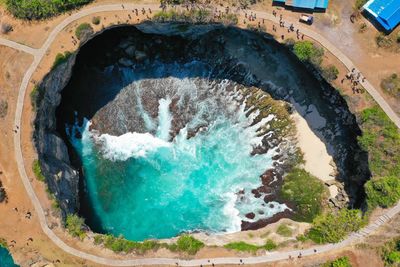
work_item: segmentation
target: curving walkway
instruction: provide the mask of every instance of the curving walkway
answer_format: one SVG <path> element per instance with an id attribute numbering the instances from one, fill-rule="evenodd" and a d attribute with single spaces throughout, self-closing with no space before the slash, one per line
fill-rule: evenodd
<path id="1" fill-rule="evenodd" d="M 287 259 L 290 257 L 297 257 L 300 253 L 304 256 L 312 255 L 325 252 L 344 247 L 358 241 L 368 235 L 400 212 L 400 203 L 388 210 L 374 222 L 358 232 L 350 235 L 343 241 L 339 243 L 312 247 L 308 249 L 279 252 L 268 252 L 263 256 L 259 256 L 243 258 L 235 257 L 225 257 L 209 259 L 182 260 L 178 259 L 164 258 L 129 259 L 127 260 L 106 258 L 80 251 L 68 245 L 53 232 L 49 227 L 42 207 L 35 193 L 26 173 L 21 147 L 21 141 L 20 130 L 14 136 L 14 147 L 16 160 L 21 179 L 35 209 L 42 229 L 51 241 L 64 251 L 78 257 L 97 263 L 110 266 L 158 265 L 168 265 L 195 266 L 215 264 L 240 264 L 241 260 L 245 264 L 253 264 L 270 262 Z M 20 85 L 14 123 L 21 127 L 21 121 L 25 95 L 30 79 L 52 43 L 60 32 L 70 23 L 83 17 L 96 13 L 106 11 L 120 11 L 124 9 L 121 4 L 114 4 L 112 5 L 102 5 L 82 10 L 68 17 L 54 28 L 41 48 L 37 49 L 32 48 L 1 38 L 0 39 L 0 45 L 5 45 L 33 55 L 34 59 L 26 72 Z M 349 58 L 336 48 L 322 36 L 314 32 L 307 27 L 293 23 L 298 28 L 305 34 L 319 42 L 343 62 L 349 70 L 355 66 Z M 371 84 L 366 81 L 363 85 L 393 121 L 400 127 L 400 119 L 393 111 Z M 150 8 L 156 11 L 160 8 L 155 5 L 146 5 L 124 4 L 126 9 L 130 10 L 136 8 Z M 269 13 L 252 11 L 260 17 L 275 22 L 279 21 Z"/>

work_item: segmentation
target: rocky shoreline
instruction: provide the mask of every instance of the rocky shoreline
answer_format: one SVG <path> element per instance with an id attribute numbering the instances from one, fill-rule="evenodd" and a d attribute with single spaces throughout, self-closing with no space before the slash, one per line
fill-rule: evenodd
<path id="1" fill-rule="evenodd" d="M 337 129 L 341 127 L 347 127 L 343 136 L 351 134 L 349 142 L 356 139 L 357 129 L 353 127 L 356 123 L 345 102 L 331 87 L 322 81 L 324 90 L 319 97 L 322 103 L 308 102 L 301 90 L 322 82 L 310 77 L 298 84 L 291 84 L 280 80 L 273 83 L 267 81 L 272 80 L 269 72 L 282 72 L 275 57 L 289 53 L 282 51 L 274 41 L 254 33 L 218 25 L 203 25 L 188 27 L 184 32 L 178 24 L 168 23 L 162 24 L 144 23 L 136 27 L 115 28 L 92 39 L 64 64 L 58 67 L 46 76 L 39 86 L 45 94 L 37 109 L 34 138 L 42 169 L 50 191 L 54 194 L 64 214 L 78 212 L 80 208 L 79 193 L 79 161 L 71 148 L 65 144 L 66 138 L 64 128 L 66 123 L 72 123 L 74 110 L 82 117 L 93 118 L 93 128 L 101 132 L 106 132 L 118 135 L 133 130 L 138 131 L 140 124 L 120 126 L 114 123 L 108 123 L 96 112 L 107 108 L 107 104 L 114 99 L 125 85 L 121 74 L 114 75 L 115 79 L 106 80 L 107 76 L 99 78 L 106 67 L 114 65 L 116 71 L 120 68 L 131 68 L 139 64 L 149 64 L 158 60 L 165 62 L 188 62 L 188 59 L 201 60 L 210 66 L 212 70 L 210 78 L 217 80 L 228 79 L 248 87 L 260 88 L 271 94 L 273 98 L 287 101 L 291 106 L 305 115 L 315 113 L 310 109 L 316 109 L 319 116 L 323 116 L 322 110 L 327 102 L 336 106 L 337 111 L 327 110 L 329 123 L 322 125 L 315 125 L 312 117 L 306 118 L 310 125 L 327 145 L 338 166 L 337 180 L 344 181 L 353 203 L 357 202 L 357 191 L 352 184 L 356 178 L 355 186 L 365 179 L 365 167 L 358 167 L 357 172 L 350 175 L 351 169 L 346 165 L 349 158 L 356 162 L 361 161 L 363 157 L 357 147 L 346 147 L 343 140 L 339 139 Z M 292 166 L 291 158 L 297 151 L 287 152 L 291 142 L 282 142 L 283 138 L 289 137 L 290 132 L 285 132 L 286 127 L 281 127 L 282 131 L 263 139 L 262 146 L 254 148 L 253 154 L 264 153 L 281 143 L 280 153 L 274 157 L 274 166 L 259 177 L 263 185 L 252 190 L 254 197 L 263 197 L 266 203 L 280 198 L 277 194 L 282 183 L 284 175 Z M 108 87 L 110 92 L 105 96 L 101 92 L 93 92 L 89 87 L 75 103 L 69 102 L 75 92 L 68 92 L 72 86 L 76 86 L 80 83 L 70 79 L 84 69 L 92 71 L 104 88 Z M 257 229 L 285 217 L 290 217 L 292 212 L 288 210 L 266 220 L 251 222 L 256 214 L 246 214 L 250 221 L 242 221 L 242 230 Z M 260 67 L 270 63 L 262 74 L 255 70 L 256 64 L 255 60 L 260 60 Z M 105 42 L 102 49 L 96 48 L 96 42 Z M 110 110 L 107 116 L 112 117 L 119 109 Z M 181 127 L 177 120 L 173 137 Z M 156 110 L 154 101 L 150 99 L 147 103 L 155 107 L 151 110 Z M 262 55 L 257 59 L 252 58 L 253 52 Z M 109 42 L 113 34 L 121 38 Z M 103 101 L 87 101 L 101 96 Z M 332 119 L 338 112 L 344 114 L 339 118 Z M 293 60 L 290 55 L 286 55 L 284 61 Z M 77 53 L 77 62 L 85 66 L 74 66 Z M 239 197 L 244 192 L 238 192 Z M 267 59 L 263 54 L 268 53 Z M 244 46 L 238 48 L 234 45 Z M 102 58 L 97 56 L 106 55 Z"/>

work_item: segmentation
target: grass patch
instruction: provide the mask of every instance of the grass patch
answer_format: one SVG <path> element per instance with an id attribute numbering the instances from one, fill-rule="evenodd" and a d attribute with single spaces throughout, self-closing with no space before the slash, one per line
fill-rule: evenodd
<path id="1" fill-rule="evenodd" d="M 393 73 L 393 74 L 387 77 L 382 80 L 380 85 L 381 87 L 384 91 L 385 92 L 395 97 L 400 99 L 400 77 L 395 73 Z"/>
<path id="2" fill-rule="evenodd" d="M 234 242 L 226 244 L 224 247 L 228 249 L 235 250 L 239 251 L 246 252 L 254 253 L 261 249 L 270 251 L 276 249 L 277 246 L 272 240 L 268 239 L 264 245 L 260 246 L 247 243 L 242 241 L 238 242 Z"/>
<path id="3" fill-rule="evenodd" d="M 293 232 L 291 228 L 286 224 L 281 224 L 277 229 L 277 233 L 282 236 L 285 237 L 291 237 L 293 234 Z"/>
<path id="4" fill-rule="evenodd" d="M 75 34 L 79 41 L 80 40 L 86 40 L 92 33 L 93 35 L 93 30 L 92 26 L 88 23 L 82 23 L 76 28 L 75 33 Z"/>
<path id="5" fill-rule="evenodd" d="M 343 209 L 335 213 L 329 213 L 322 215 L 318 216 L 313 222 L 312 228 L 308 232 L 306 235 L 308 238 L 319 244 L 324 243 L 336 243 L 341 241 L 345 237 L 352 232 L 356 231 L 366 224 L 366 220 L 362 216 L 360 210 L 355 210 Z"/>
<path id="6" fill-rule="evenodd" d="M 343 257 L 338 258 L 332 261 L 329 261 L 323 264 L 322 267 L 352 267 L 352 266 L 348 257 L 347 256 L 343 256 Z"/>
<path id="7" fill-rule="evenodd" d="M 77 237 L 81 239 L 82 241 L 86 236 L 86 234 L 84 230 L 83 229 L 84 223 L 84 219 L 75 214 L 68 214 L 66 219 L 65 226 L 68 231 L 73 237 Z"/>
<path id="8" fill-rule="evenodd" d="M 42 100 L 44 96 L 44 90 L 39 86 L 34 86 L 30 94 L 31 104 L 34 110 L 36 110 L 38 106 L 39 108 L 40 103 Z"/>
<path id="9" fill-rule="evenodd" d="M 101 235 L 99 234 L 94 237 L 94 243 L 97 245 L 103 244 L 107 248 L 117 253 L 123 252 L 128 253 L 135 251 L 142 254 L 150 250 L 156 250 L 162 247 L 174 251 L 184 252 L 188 254 L 193 255 L 197 253 L 200 249 L 204 247 L 203 243 L 189 235 L 184 235 L 180 236 L 175 244 L 160 243 L 155 240 L 148 240 L 141 242 L 132 241 L 128 240 L 121 236 L 120 237 L 116 237 L 112 235 Z"/>
<path id="10" fill-rule="evenodd" d="M 377 106 L 363 110 L 361 114 L 361 122 L 360 124 L 364 134 L 358 138 L 359 143 L 364 150 L 368 152 L 369 160 L 369 167 L 374 177 L 382 177 L 391 176 L 400 177 L 400 131 L 396 126 L 387 116 L 380 107 Z"/>
<path id="11" fill-rule="evenodd" d="M 8 11 L 14 16 L 20 19 L 33 20 L 38 20 L 47 18 L 55 16 L 60 14 L 69 10 L 75 9 L 84 5 L 92 1 L 90 0 L 28 0 L 6 0 L 5 3 Z"/>
<path id="12" fill-rule="evenodd" d="M 322 202 L 326 194 L 326 191 L 321 181 L 306 171 L 298 168 L 294 168 L 284 179 L 284 182 L 281 191 L 281 197 L 286 201 L 293 203 L 296 208 L 294 219 L 298 221 L 312 222 L 314 218 L 322 212 Z"/>
<path id="13" fill-rule="evenodd" d="M 46 181 L 45 180 L 45 178 L 43 174 L 41 169 L 40 162 L 39 160 L 34 160 L 33 162 L 32 169 L 37 179 L 38 180 L 42 182 Z"/>
<path id="14" fill-rule="evenodd" d="M 55 58 L 55 60 L 52 67 L 52 70 L 56 68 L 58 66 L 66 62 L 67 62 L 68 58 L 72 55 L 72 53 L 68 51 L 67 51 L 63 53 L 58 53 Z"/>

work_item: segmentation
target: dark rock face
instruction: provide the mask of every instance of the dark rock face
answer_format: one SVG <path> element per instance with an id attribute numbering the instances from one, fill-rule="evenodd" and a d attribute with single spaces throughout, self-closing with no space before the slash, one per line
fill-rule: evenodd
<path id="1" fill-rule="evenodd" d="M 76 57 L 72 55 L 66 64 L 61 65 L 47 75 L 39 86 L 44 93 L 43 98 L 39 103 L 37 107 L 37 112 L 35 120 L 35 125 L 34 140 L 41 165 L 42 171 L 49 189 L 55 196 L 59 202 L 64 217 L 68 213 L 75 213 L 79 208 L 79 196 L 78 192 L 79 172 L 71 165 L 68 153 L 68 149 L 64 141 L 59 135 L 56 130 L 57 123 L 55 113 L 56 109 L 60 103 L 61 99 L 61 92 L 68 82 L 71 75 L 73 65 Z"/>

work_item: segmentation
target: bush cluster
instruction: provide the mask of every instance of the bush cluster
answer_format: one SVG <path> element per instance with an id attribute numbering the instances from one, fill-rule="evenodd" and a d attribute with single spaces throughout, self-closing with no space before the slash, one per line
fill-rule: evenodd
<path id="1" fill-rule="evenodd" d="M 41 169 L 40 162 L 39 160 L 34 160 L 32 165 L 32 169 L 37 179 L 38 180 L 43 182 L 44 180 L 45 182 L 45 178 L 43 174 Z"/>
<path id="2" fill-rule="evenodd" d="M 326 191 L 321 181 L 303 169 L 295 168 L 284 177 L 283 185 L 281 191 L 281 196 L 283 200 L 294 204 L 295 209 L 295 214 L 294 219 L 299 221 L 312 222 L 315 217 L 321 213 L 322 209 L 322 204 Z"/>
<path id="3" fill-rule="evenodd" d="M 299 41 L 294 44 L 293 49 L 294 54 L 303 62 L 309 63 L 316 67 L 317 68 L 319 68 L 322 62 L 322 58 L 324 54 L 324 50 L 323 48 L 318 46 L 310 41 Z"/>
<path id="4" fill-rule="evenodd" d="M 395 205 L 400 198 L 400 181 L 399 177 L 391 176 L 387 176 L 389 177 L 384 177 L 368 181 L 365 185 L 365 190 L 367 195 L 367 199 L 368 207 L 372 209 L 378 206 L 385 208 Z"/>
<path id="5" fill-rule="evenodd" d="M 381 249 L 381 257 L 385 264 L 385 266 L 399 266 L 400 264 L 400 239 L 398 238 L 397 238 L 393 240 L 386 243 Z"/>
<path id="6" fill-rule="evenodd" d="M 218 22 L 229 25 L 234 25 L 238 23 L 238 17 L 234 14 L 222 14 L 220 19 L 215 19 L 213 15 L 209 10 L 203 9 L 193 9 L 188 11 L 177 11 L 173 10 L 163 11 L 157 12 L 152 18 L 153 21 L 162 22 L 167 22 L 174 21 L 172 22 L 193 23 L 205 23 Z"/>
<path id="7" fill-rule="evenodd" d="M 322 76 L 329 82 L 330 82 L 337 79 L 338 77 L 339 71 L 336 66 L 332 65 L 329 65 L 329 66 L 322 68 Z"/>
<path id="8" fill-rule="evenodd" d="M 63 53 L 58 53 L 55 58 L 55 60 L 53 64 L 52 69 L 54 69 L 58 66 L 66 62 L 68 59 L 72 54 L 71 52 L 67 51 L 65 51 L 63 55 Z"/>
<path id="9" fill-rule="evenodd" d="M 328 213 L 321 215 L 314 219 L 313 224 L 311 228 L 307 233 L 307 237 L 317 243 L 335 243 L 339 242 L 349 234 L 352 232 L 358 231 L 361 227 L 365 225 L 366 221 L 362 216 L 360 210 L 355 210 L 343 209 L 335 213 Z"/>
<path id="10" fill-rule="evenodd" d="M 76 28 L 75 33 L 75 34 L 78 39 L 79 40 L 83 40 L 83 41 L 87 39 L 92 33 L 93 35 L 93 30 L 92 26 L 88 23 L 82 23 Z"/>
<path id="11" fill-rule="evenodd" d="M 400 176 L 400 131 L 392 121 L 387 116 L 380 107 L 376 106 L 364 110 L 361 114 L 361 127 L 364 133 L 358 138 L 359 143 L 364 150 L 368 152 L 369 162 L 369 167 L 373 176 L 372 180 L 365 184 L 366 195 L 368 206 L 372 208 L 378 205 L 384 207 L 388 207 L 394 205 L 400 198 L 400 186 L 398 180 Z"/>
<path id="12" fill-rule="evenodd" d="M 386 92 L 391 95 L 400 99 L 400 77 L 395 73 L 393 73 L 393 74 L 385 78 L 381 81 L 381 88 Z"/>
<path id="13" fill-rule="evenodd" d="M 238 242 L 233 242 L 229 243 L 224 246 L 225 248 L 240 251 L 245 252 L 249 252 L 254 253 L 261 249 L 270 251 L 275 249 L 278 247 L 277 246 L 272 240 L 268 239 L 264 245 L 260 246 L 252 244 L 247 243 L 242 241 Z"/>
<path id="14" fill-rule="evenodd" d="M 332 261 L 329 261 L 323 264 L 321 267 L 352 267 L 352 266 L 348 257 L 347 256 L 343 256 L 343 257 L 338 258 Z"/>
<path id="15" fill-rule="evenodd" d="M 6 0 L 6 6 L 9 12 L 16 17 L 21 19 L 34 20 L 38 20 L 48 18 L 54 16 L 72 9 L 75 9 L 92 1 L 90 0 L 28 0 Z"/>
<path id="16" fill-rule="evenodd" d="M 162 247 L 168 249 L 172 251 L 184 252 L 193 255 L 197 253 L 200 249 L 204 247 L 205 244 L 189 235 L 183 235 L 178 238 L 177 242 L 172 244 L 160 243 L 154 240 L 148 240 L 141 242 L 127 240 L 121 236 L 120 237 L 116 237 L 112 235 L 101 235 L 99 234 L 94 237 L 94 242 L 96 245 L 103 244 L 107 248 L 113 251 L 118 253 L 122 252 L 129 253 L 134 251 L 138 253 L 144 253 L 150 250 L 155 250 Z"/>
<path id="17" fill-rule="evenodd" d="M 39 86 L 35 86 L 32 90 L 30 94 L 31 102 L 31 106 L 32 104 L 33 109 L 37 109 L 37 108 L 40 104 L 44 96 L 44 90 Z"/>
<path id="18" fill-rule="evenodd" d="M 81 240 L 85 238 L 86 234 L 83 227 L 84 227 L 84 219 L 75 214 L 68 214 L 66 218 L 65 226 L 69 233 L 74 237 L 79 237 Z"/>

